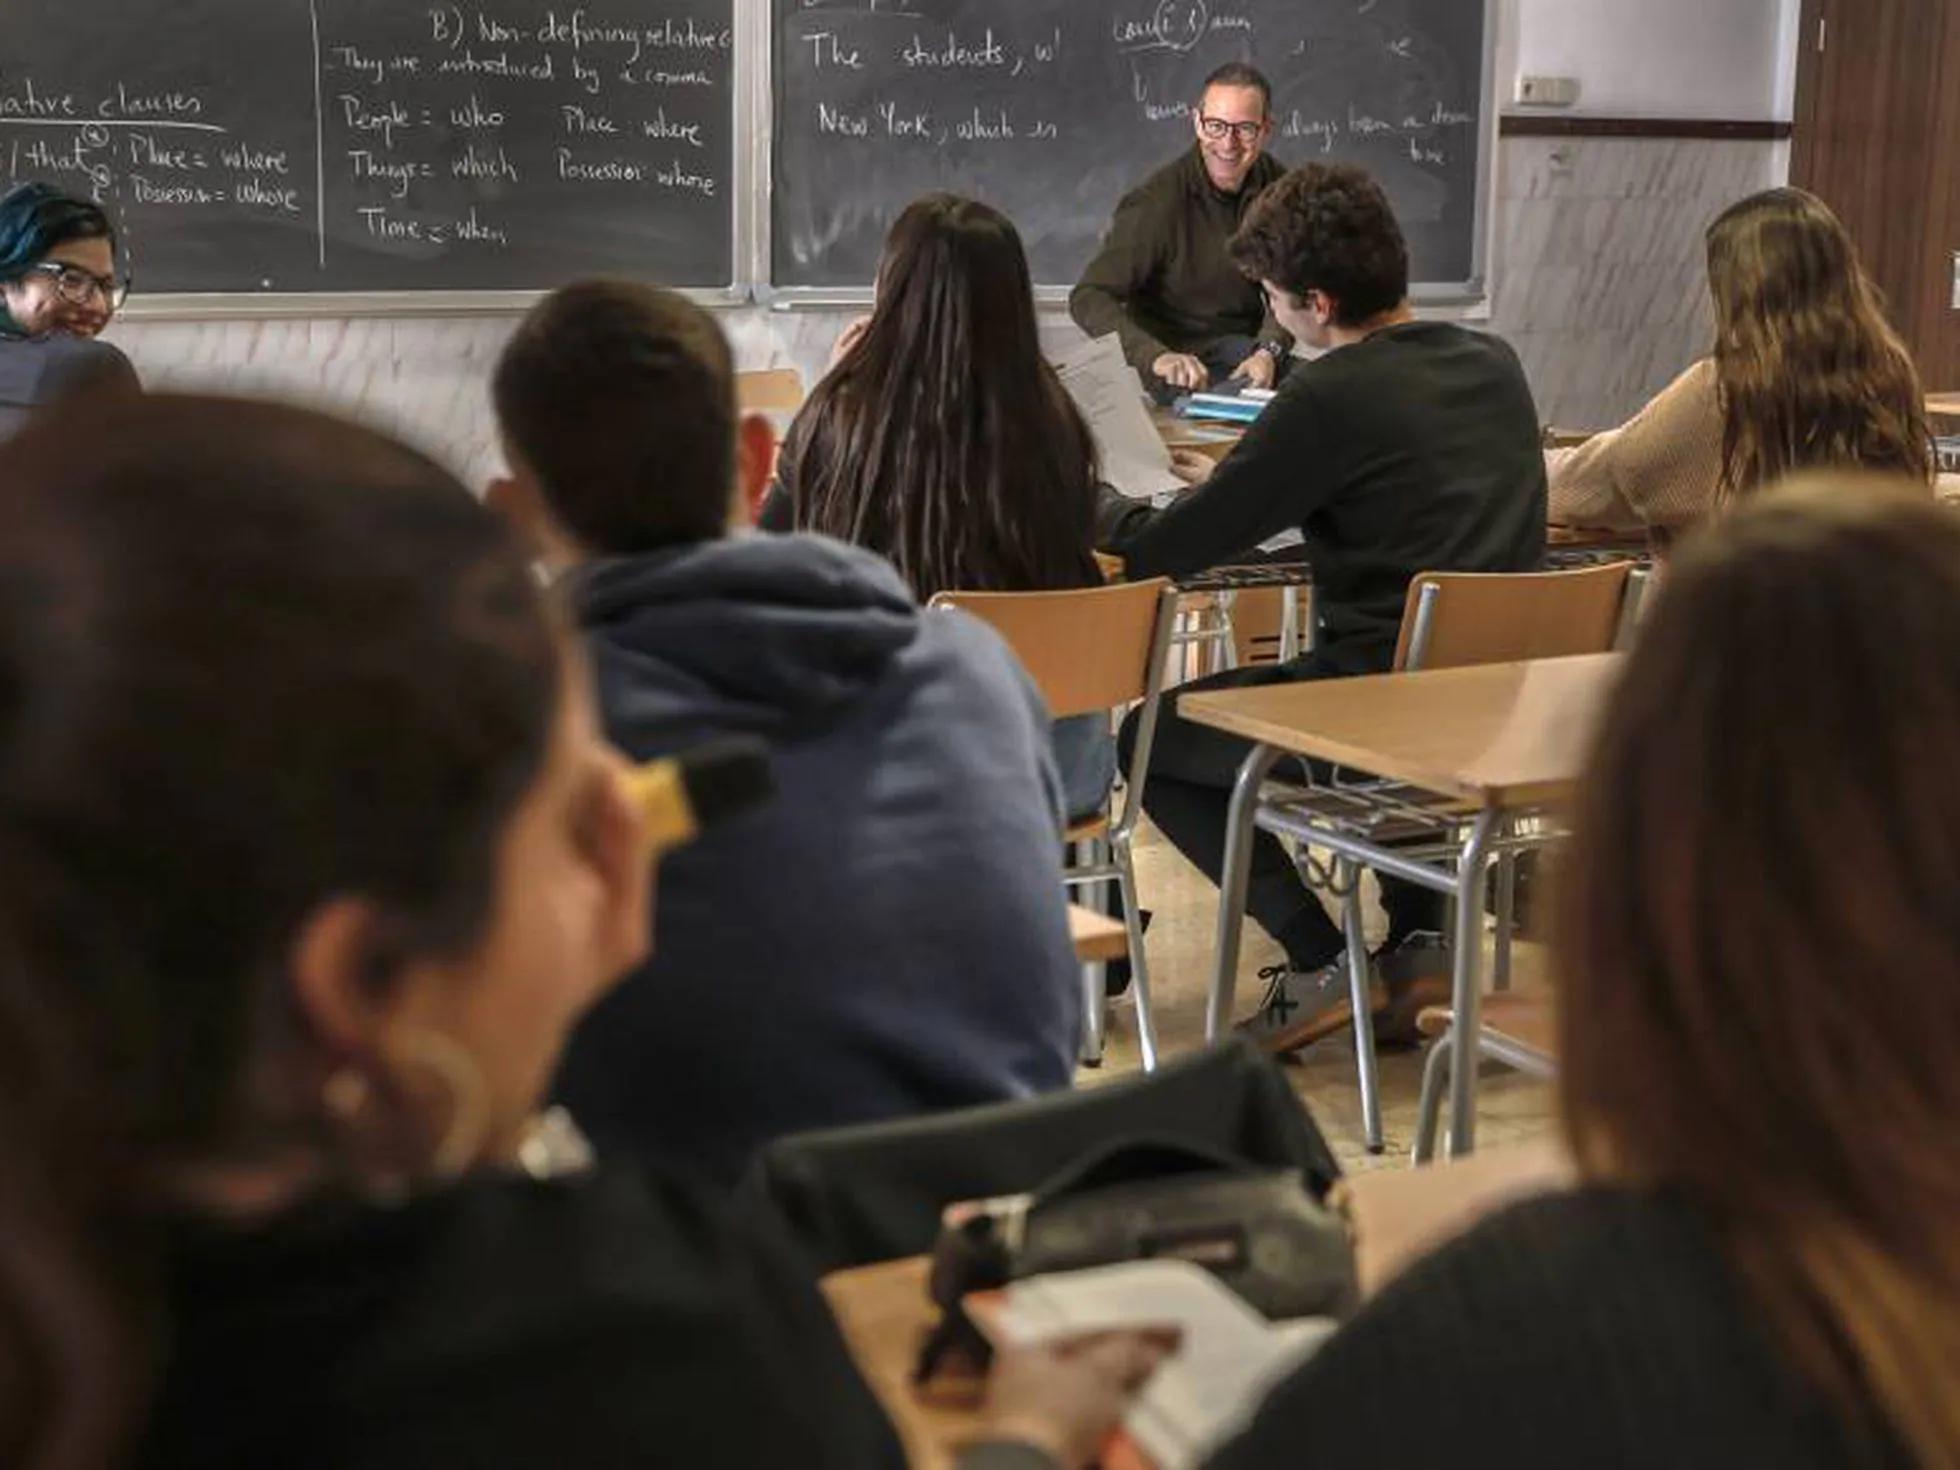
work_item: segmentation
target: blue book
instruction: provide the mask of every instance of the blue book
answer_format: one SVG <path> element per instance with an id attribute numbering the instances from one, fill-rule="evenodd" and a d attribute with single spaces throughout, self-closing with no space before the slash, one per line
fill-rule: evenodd
<path id="1" fill-rule="evenodd" d="M 1199 392 L 1182 396 L 1175 402 L 1174 411 L 1179 417 L 1248 423 L 1256 419 L 1265 407 L 1265 400 L 1248 397 Z"/>

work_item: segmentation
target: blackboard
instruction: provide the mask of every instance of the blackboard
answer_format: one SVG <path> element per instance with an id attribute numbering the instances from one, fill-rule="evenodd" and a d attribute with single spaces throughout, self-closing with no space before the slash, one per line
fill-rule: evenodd
<path id="1" fill-rule="evenodd" d="M 1121 195 L 1193 142 L 1188 112 L 1206 74 L 1226 60 L 1251 60 L 1273 81 L 1276 129 L 1269 147 L 1287 165 L 1319 158 L 1365 164 L 1384 182 L 1409 240 L 1415 282 L 1477 289 L 1491 25 L 1487 0 L 772 0 L 771 279 L 777 287 L 864 287 L 873 279 L 885 229 L 907 201 L 930 189 L 950 189 L 992 202 L 1017 221 L 1038 283 L 1072 285 Z"/>
<path id="2" fill-rule="evenodd" d="M 734 282 L 735 0 L 83 0 L 6 0 L 0 58 L 0 182 L 42 177 L 106 203 L 124 228 L 139 293 L 364 292 L 545 288 L 584 273 L 619 272 L 705 289 Z"/>

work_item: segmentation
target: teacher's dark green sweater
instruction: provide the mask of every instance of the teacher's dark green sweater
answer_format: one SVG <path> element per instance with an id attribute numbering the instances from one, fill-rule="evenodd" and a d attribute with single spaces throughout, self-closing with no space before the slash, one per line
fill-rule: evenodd
<path id="1" fill-rule="evenodd" d="M 1287 170 L 1268 153 L 1255 160 L 1239 193 L 1226 195 L 1211 183 L 1196 143 L 1177 159 L 1158 170 L 1120 201 L 1102 244 L 1068 298 L 1074 322 L 1093 338 L 1117 332 L 1127 360 L 1143 374 L 1164 351 L 1196 352 L 1220 338 L 1240 335 L 1290 346 L 1290 337 L 1269 317 L 1259 284 L 1242 275 L 1226 248 L 1255 197 Z"/>

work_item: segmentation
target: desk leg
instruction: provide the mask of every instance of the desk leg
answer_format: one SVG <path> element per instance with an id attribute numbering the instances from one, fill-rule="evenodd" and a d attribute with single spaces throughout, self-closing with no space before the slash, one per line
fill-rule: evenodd
<path id="1" fill-rule="evenodd" d="M 1242 763 L 1231 794 L 1221 871 L 1215 971 L 1207 1005 L 1205 1032 L 1207 1042 L 1215 1041 L 1229 1024 L 1233 1006 L 1254 824 L 1260 788 L 1282 751 L 1272 746 L 1254 745 Z"/>
<path id="2" fill-rule="evenodd" d="M 1458 868 L 1452 967 L 1451 1094 L 1449 1156 L 1458 1157 L 1471 1153 L 1474 1147 L 1476 1092 L 1480 1045 L 1481 960 L 1484 891 L 1493 835 L 1503 825 L 1500 812 L 1487 808 L 1478 814 L 1461 851 Z"/>
<path id="3" fill-rule="evenodd" d="M 1369 963 L 1362 923 L 1360 900 L 1361 867 L 1351 859 L 1341 859 L 1337 869 L 1342 890 L 1342 919 L 1346 944 L 1345 955 L 1353 1014 L 1353 1032 L 1365 1143 L 1370 1154 L 1383 1152 L 1384 1137 L 1369 987 Z"/>

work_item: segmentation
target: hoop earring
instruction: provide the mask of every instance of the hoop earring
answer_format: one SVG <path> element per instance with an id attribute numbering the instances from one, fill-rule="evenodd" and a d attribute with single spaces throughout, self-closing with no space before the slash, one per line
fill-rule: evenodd
<path id="1" fill-rule="evenodd" d="M 433 1030 L 411 1030 L 397 1044 L 404 1061 L 423 1066 L 434 1075 L 448 1095 L 450 1110 L 448 1122 L 428 1163 L 428 1172 L 438 1180 L 452 1179 L 464 1173 L 479 1157 L 490 1127 L 489 1087 L 474 1056 L 455 1039 Z"/>

